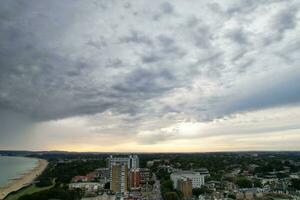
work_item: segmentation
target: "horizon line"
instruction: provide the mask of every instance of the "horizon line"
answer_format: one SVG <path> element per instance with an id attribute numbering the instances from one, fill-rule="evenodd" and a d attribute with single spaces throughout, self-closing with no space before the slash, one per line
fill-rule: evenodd
<path id="1" fill-rule="evenodd" d="M 100 152 L 102 151 L 76 151 L 56 150 L 1 150 L 0 148 L 0 152 L 30 152 L 34 153 L 51 152 L 72 153 L 76 153 L 81 154 L 79 153 L 102 154 L 195 154 L 219 153 L 260 153 L 277 152 L 281 152 L 285 153 L 292 152 L 299 152 L 300 154 L 300 150 L 235 150 L 229 151 L 231 150 L 225 151 L 213 151 L 185 152 L 184 151 L 180 152 L 171 152 L 173 151 L 168 152 L 164 151 L 160 152 L 159 151 L 155 152 L 137 152 L 123 151 L 125 152 L 120 151 L 104 152 L 106 151 Z"/>

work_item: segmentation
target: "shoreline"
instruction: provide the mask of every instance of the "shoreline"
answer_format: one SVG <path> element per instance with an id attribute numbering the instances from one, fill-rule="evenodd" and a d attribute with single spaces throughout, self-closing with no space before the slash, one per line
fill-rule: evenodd
<path id="1" fill-rule="evenodd" d="M 13 192 L 17 191 L 26 186 L 30 185 L 46 168 L 48 164 L 48 161 L 43 159 L 38 159 L 38 163 L 36 167 L 33 168 L 33 169 L 26 173 L 21 175 L 19 178 L 12 179 L 8 184 L 3 187 L 0 187 L 0 200 L 2 200 L 12 192 Z"/>

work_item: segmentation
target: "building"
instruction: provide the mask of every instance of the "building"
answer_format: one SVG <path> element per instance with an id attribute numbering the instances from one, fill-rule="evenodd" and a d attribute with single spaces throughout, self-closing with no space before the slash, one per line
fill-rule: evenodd
<path id="1" fill-rule="evenodd" d="M 182 192 L 184 199 L 190 199 L 192 196 L 192 181 L 190 179 L 186 178 L 181 178 L 183 179 L 179 179 L 177 183 L 177 189 Z"/>
<path id="2" fill-rule="evenodd" d="M 87 178 L 92 181 L 100 177 L 99 176 L 99 175 L 97 171 L 94 171 L 89 173 L 86 175 Z"/>
<path id="3" fill-rule="evenodd" d="M 104 193 L 104 194 L 99 195 L 95 197 L 87 197 L 81 199 L 83 200 L 116 200 L 116 195 Z"/>
<path id="4" fill-rule="evenodd" d="M 110 173 L 110 172 L 109 168 L 99 168 L 95 170 L 98 174 L 98 177 L 101 179 L 109 179 Z"/>
<path id="5" fill-rule="evenodd" d="M 112 173 L 110 187 L 111 190 L 116 193 L 124 193 L 128 191 L 128 169 L 127 165 L 123 164 L 113 164 L 111 168 Z"/>
<path id="6" fill-rule="evenodd" d="M 159 167 L 159 170 L 164 170 L 165 172 L 172 173 L 180 170 L 173 167 L 174 166 L 166 165 L 159 165 L 158 169 Z"/>
<path id="7" fill-rule="evenodd" d="M 76 176 L 72 178 L 71 182 L 77 183 L 78 182 L 87 182 L 91 181 L 91 178 L 87 176 Z"/>
<path id="8" fill-rule="evenodd" d="M 146 163 L 147 167 L 152 167 L 154 165 L 154 161 L 147 161 L 147 165 Z"/>
<path id="9" fill-rule="evenodd" d="M 112 184 L 112 166 L 115 165 L 122 165 L 127 166 L 127 169 L 138 168 L 139 168 L 139 159 L 137 155 L 130 155 L 126 157 L 113 157 L 113 155 L 109 155 L 111 156 L 106 159 L 107 168 L 109 168 L 110 175 L 109 173 L 110 180 L 111 186 Z"/>
<path id="10" fill-rule="evenodd" d="M 112 168 L 110 167 L 114 164 L 122 164 L 127 165 L 129 169 L 135 168 L 139 168 L 139 157 L 136 155 L 130 155 L 127 157 L 113 157 L 112 155 L 108 158 L 107 159 L 107 168 Z"/>
<path id="11" fill-rule="evenodd" d="M 140 183 L 143 184 L 147 184 L 145 183 L 149 182 L 150 178 L 150 170 L 147 168 L 140 168 Z"/>
<path id="12" fill-rule="evenodd" d="M 69 184 L 69 188 L 70 190 L 74 189 L 78 189 L 79 188 L 84 190 L 85 191 L 92 192 L 96 192 L 102 189 L 104 185 L 99 183 L 91 182 L 81 182 L 77 183 L 71 183 Z"/>
<path id="13" fill-rule="evenodd" d="M 136 190 L 140 189 L 140 169 L 131 169 L 130 172 L 129 180 L 130 182 L 130 189 L 132 190 Z"/>
<path id="14" fill-rule="evenodd" d="M 205 175 L 206 176 L 210 176 L 209 172 L 207 168 L 197 168 L 199 169 L 195 169 L 192 171 L 199 172 L 201 174 Z"/>
<path id="15" fill-rule="evenodd" d="M 173 182 L 173 184 L 174 188 L 178 188 L 177 183 L 178 185 L 178 180 L 180 180 L 186 178 L 190 179 L 192 182 L 192 188 L 200 188 L 201 186 L 205 184 L 205 175 L 202 174 L 198 172 L 190 171 L 178 171 L 171 174 L 170 177 Z"/>
<path id="16" fill-rule="evenodd" d="M 149 167 L 149 168 L 156 164 L 161 162 L 161 160 L 159 159 L 155 159 L 151 161 L 147 161 L 147 165 L 146 163 L 147 167 Z"/>

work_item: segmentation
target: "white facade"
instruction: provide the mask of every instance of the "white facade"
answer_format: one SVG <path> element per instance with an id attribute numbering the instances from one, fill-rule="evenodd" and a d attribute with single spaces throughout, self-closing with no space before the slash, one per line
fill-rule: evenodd
<path id="1" fill-rule="evenodd" d="M 123 165 L 121 166 L 121 170 L 120 185 L 120 189 L 121 193 L 125 193 L 127 188 L 126 186 L 127 184 L 127 182 L 126 173 L 128 177 L 128 172 L 126 170 L 128 169 Z"/>
<path id="2" fill-rule="evenodd" d="M 117 164 L 122 164 L 127 165 L 129 169 L 135 168 L 139 168 L 139 159 L 137 155 L 131 155 L 128 157 L 113 157 L 112 155 L 108 158 L 107 159 L 107 167 L 110 168 L 111 168 L 112 165 Z"/>
<path id="3" fill-rule="evenodd" d="M 104 184 L 97 183 L 93 182 L 82 182 L 78 183 L 70 183 L 69 186 L 70 189 L 74 189 L 78 188 L 83 189 L 88 191 L 92 191 L 95 192 L 101 189 L 103 189 L 104 185 Z"/>
<path id="4" fill-rule="evenodd" d="M 139 168 L 139 159 L 137 155 L 130 155 L 129 158 L 129 167 L 130 169 L 135 168 Z"/>
<path id="5" fill-rule="evenodd" d="M 188 171 L 177 171 L 179 172 L 175 172 L 170 175 L 171 180 L 173 181 L 173 185 L 176 190 L 178 184 L 178 180 L 179 180 L 187 178 L 191 180 L 192 182 L 192 188 L 200 188 L 203 184 L 204 186 L 205 180 L 205 175 L 202 174 L 198 172 Z"/>

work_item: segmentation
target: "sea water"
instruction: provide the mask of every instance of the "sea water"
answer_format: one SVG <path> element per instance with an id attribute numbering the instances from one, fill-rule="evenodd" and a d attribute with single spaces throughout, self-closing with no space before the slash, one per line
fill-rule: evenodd
<path id="1" fill-rule="evenodd" d="M 28 172 L 38 165 L 38 160 L 34 158 L 20 157 L 16 157 L 0 156 L 0 187 L 2 187 L 4 186 L 13 179 L 20 177 L 25 173 Z"/>

